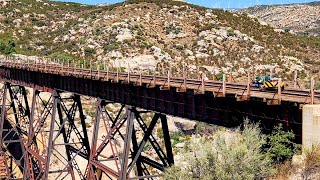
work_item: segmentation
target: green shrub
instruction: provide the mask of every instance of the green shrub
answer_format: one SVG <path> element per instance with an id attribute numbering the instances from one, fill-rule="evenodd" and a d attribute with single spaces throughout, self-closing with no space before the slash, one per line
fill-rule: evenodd
<path id="1" fill-rule="evenodd" d="M 32 22 L 35 23 L 33 24 L 39 27 L 42 27 L 46 25 L 47 24 L 43 21 L 39 20 L 39 21 Z"/>
<path id="2" fill-rule="evenodd" d="M 92 124 L 91 122 L 85 122 L 86 127 L 89 128 L 93 125 Z"/>
<path id="3" fill-rule="evenodd" d="M 164 137 L 163 133 L 162 128 L 158 128 L 156 131 L 157 136 L 160 140 L 161 139 Z"/>
<path id="4" fill-rule="evenodd" d="M 216 76 L 216 80 L 221 81 L 223 80 L 223 75 L 224 73 L 223 72 L 219 72 Z"/>
<path id="5" fill-rule="evenodd" d="M 121 46 L 122 45 L 118 42 L 114 42 L 112 43 L 111 43 L 105 46 L 104 49 L 106 52 L 110 52 L 110 51 L 119 49 Z"/>
<path id="6" fill-rule="evenodd" d="M 90 108 L 87 113 L 90 117 L 94 117 L 95 114 L 95 110 L 92 108 Z"/>
<path id="7" fill-rule="evenodd" d="M 12 54 L 16 53 L 16 48 L 15 50 L 16 45 L 14 41 L 10 40 L 6 42 L 4 42 L 0 41 L 0 53 L 3 54 Z"/>
<path id="8" fill-rule="evenodd" d="M 170 136 L 172 141 L 172 145 L 174 146 L 179 143 L 183 142 L 185 139 L 183 136 L 184 135 L 180 132 L 173 132 L 175 133 L 171 133 Z"/>
<path id="9" fill-rule="evenodd" d="M 284 131 L 282 126 L 280 123 L 279 125 L 275 127 L 271 135 L 268 136 L 267 151 L 267 155 L 271 158 L 277 163 L 281 163 L 287 160 L 291 160 L 291 159 L 294 154 L 295 150 L 297 146 L 293 141 L 295 137 L 294 133 L 291 131 Z"/>
<path id="10" fill-rule="evenodd" d="M 96 53 L 96 50 L 92 48 L 88 48 L 88 47 L 84 49 L 85 54 L 88 55 L 92 55 Z"/>

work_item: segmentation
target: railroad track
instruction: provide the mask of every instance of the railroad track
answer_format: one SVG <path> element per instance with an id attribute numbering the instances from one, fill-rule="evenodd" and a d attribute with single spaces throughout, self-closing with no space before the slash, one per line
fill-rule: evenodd
<path id="1" fill-rule="evenodd" d="M 12 68 L 24 69 L 31 71 L 40 71 L 44 73 L 58 74 L 65 76 L 73 76 L 94 79 L 98 79 L 104 81 L 108 81 L 129 83 L 133 83 L 139 85 L 146 84 L 149 86 L 157 86 L 169 88 L 170 87 L 178 88 L 179 91 L 192 90 L 196 92 L 212 92 L 216 94 L 220 94 L 224 91 L 226 95 L 237 96 L 246 96 L 248 92 L 248 85 L 243 83 L 234 83 L 200 79 L 187 79 L 176 77 L 168 77 L 149 75 L 145 75 L 141 73 L 131 73 L 115 72 L 100 70 L 84 69 L 73 67 L 63 66 L 55 64 L 29 64 L 21 63 L 1 62 L 0 66 Z M 283 92 L 282 90 L 280 99 L 284 101 L 295 102 L 305 104 L 311 103 L 311 99 L 312 91 L 308 89 L 296 89 L 288 87 Z M 272 100 L 279 99 L 279 95 L 277 91 L 262 91 L 257 88 L 250 87 L 250 97 L 263 98 L 263 99 Z M 314 103 L 320 103 L 320 91 L 313 91 Z"/>

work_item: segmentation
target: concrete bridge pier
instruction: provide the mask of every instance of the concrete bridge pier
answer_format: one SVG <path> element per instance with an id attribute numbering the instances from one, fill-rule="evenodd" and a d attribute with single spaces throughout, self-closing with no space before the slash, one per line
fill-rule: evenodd
<path id="1" fill-rule="evenodd" d="M 313 145 L 319 145 L 320 143 L 320 105 L 305 105 L 303 106 L 302 123 L 302 143 L 303 147 L 310 149 L 312 146 Z"/>

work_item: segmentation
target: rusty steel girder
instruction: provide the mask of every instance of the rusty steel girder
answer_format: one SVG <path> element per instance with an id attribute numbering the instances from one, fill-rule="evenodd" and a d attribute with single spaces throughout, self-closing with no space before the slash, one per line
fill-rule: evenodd
<path id="1" fill-rule="evenodd" d="M 23 86 L 18 86 L 7 83 L 2 87 L 2 102 L 0 131 L 4 132 L 0 136 L 2 150 L 0 155 L 4 159 L 5 175 L 8 179 L 97 179 L 105 178 L 118 179 L 134 178 L 139 179 L 151 179 L 166 168 L 173 164 L 173 156 L 166 116 L 162 114 L 140 110 L 134 107 L 124 105 L 120 105 L 116 112 L 111 112 L 107 106 L 113 103 L 98 98 L 95 104 L 90 104 L 90 109 L 96 109 L 94 119 L 90 122 L 84 114 L 80 95 L 55 90 L 50 93 L 35 90 L 31 93 Z M 163 136 L 161 142 L 152 134 L 156 126 L 161 129 Z M 93 125 L 92 134 L 88 135 L 88 128 Z M 148 114 L 148 119 L 143 118 L 142 114 Z M 155 155 L 147 154 L 153 151 Z M 165 151 L 160 148 L 165 146 Z"/>

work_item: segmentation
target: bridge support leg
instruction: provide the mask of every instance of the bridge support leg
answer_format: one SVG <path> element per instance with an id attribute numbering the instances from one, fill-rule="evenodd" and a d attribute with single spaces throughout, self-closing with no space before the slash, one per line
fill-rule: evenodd
<path id="1" fill-rule="evenodd" d="M 90 150 L 82 109 L 80 97 L 76 95 L 72 95 L 61 92 L 55 91 L 53 95 L 35 90 L 32 97 L 32 105 L 30 109 L 27 96 L 27 90 L 22 86 L 15 86 L 6 82 L 2 99 L 1 119 L 2 131 L 1 146 L 6 149 L 7 157 L 11 156 L 14 163 L 7 163 L 15 167 L 8 167 L 16 172 L 11 172 L 10 177 L 28 179 L 38 179 L 52 177 L 74 179 L 76 178 L 85 179 L 86 170 L 79 168 L 77 161 L 81 158 L 88 159 Z M 82 127 L 76 126 L 75 121 L 80 119 Z M 58 118 L 55 117 L 56 112 L 58 112 Z M 14 177 L 13 174 L 22 174 Z M 17 173 L 20 168 L 21 173 Z M 60 168 L 56 167 L 58 163 Z"/>
<path id="2" fill-rule="evenodd" d="M 127 109 L 129 112 L 128 116 L 128 120 L 126 130 L 126 136 L 124 142 L 124 147 L 122 160 L 122 164 L 120 176 L 120 180 L 126 180 L 127 178 L 127 174 L 130 149 L 130 143 L 132 139 L 133 125 L 134 116 L 134 112 L 132 112 L 132 107 L 130 107 Z"/>
<path id="3" fill-rule="evenodd" d="M 125 105 L 118 106 L 116 114 L 107 110 L 114 104 L 99 100 L 96 112 L 96 117 L 93 134 L 92 146 L 88 168 L 88 178 L 94 179 L 107 178 L 125 179 L 130 178 L 150 179 L 158 175 L 152 175 L 150 170 L 160 172 L 174 163 L 170 138 L 167 123 L 166 116 L 161 114 L 138 110 L 133 107 L 125 107 Z M 166 153 L 162 149 L 160 143 L 164 143 L 164 147 L 166 148 Z M 160 137 L 156 137 L 153 132 L 157 130 Z M 150 153 L 159 155 L 155 160 Z M 160 121 L 161 120 L 162 125 L 160 128 Z M 102 140 L 98 139 L 103 136 Z"/>
<path id="4" fill-rule="evenodd" d="M 1 135 L 0 139 L 1 147 L 0 151 L 4 151 L 4 157 L 12 157 L 13 163 L 8 163 L 7 158 L 5 164 L 9 165 L 7 169 L 8 176 L 11 178 L 15 178 L 30 177 L 27 176 L 25 160 L 25 149 L 23 143 L 23 139 L 19 137 L 26 136 L 25 131 L 21 130 L 26 127 L 28 121 L 28 117 L 30 113 L 28 105 L 26 98 L 26 92 L 24 87 L 18 86 L 14 86 L 6 82 L 3 87 L 2 91 L 2 95 L 1 120 L 1 125 L 0 129 Z M 13 112 L 13 116 L 16 121 L 11 121 L 7 116 Z"/>
<path id="5" fill-rule="evenodd" d="M 313 145 L 319 145 L 320 143 L 320 105 L 304 105 L 303 107 L 303 111 L 302 130 L 302 145 L 305 147 L 310 149 L 312 146 Z"/>
<path id="6" fill-rule="evenodd" d="M 50 174 L 56 174 L 55 177 L 65 177 L 71 179 L 86 179 L 86 169 L 81 168 L 78 163 L 79 158 L 83 158 L 86 162 L 89 157 L 90 148 L 89 146 L 86 127 L 85 128 L 84 116 L 82 111 L 82 107 L 80 97 L 77 95 L 64 94 L 64 93 L 55 91 L 53 95 L 53 103 L 52 118 L 51 122 L 47 154 L 47 159 L 51 157 L 49 156 L 54 154 L 55 160 L 62 164 L 62 167 L 56 170 L 51 170 L 50 165 L 50 159 L 46 161 L 46 167 L 45 172 L 47 173 L 50 169 Z M 78 126 L 74 123 L 80 118 L 80 126 Z M 58 120 L 56 120 L 55 114 L 56 110 L 58 114 Z M 45 174 L 45 179 L 47 176 Z M 62 150 L 64 147 L 64 151 Z"/>
<path id="7" fill-rule="evenodd" d="M 174 159 L 172 149 L 170 136 L 167 122 L 167 119 L 165 115 L 160 115 L 161 123 L 162 125 L 163 135 L 165 143 L 165 144 L 167 155 L 169 167 L 170 166 L 174 164 Z"/>
<path id="8" fill-rule="evenodd" d="M 7 157 L 11 156 L 13 160 L 7 169 L 16 171 L 20 169 L 21 176 L 15 176 L 12 171 L 6 177 L 30 179 L 46 179 L 51 178 L 62 179 L 66 178 L 71 179 L 125 179 L 130 178 L 151 179 L 158 176 L 166 168 L 174 163 L 172 149 L 166 116 L 162 114 L 142 110 L 124 105 L 116 104 L 99 99 L 94 120 L 93 134 L 88 134 L 86 129 L 90 129 L 91 122 L 87 122 L 83 110 L 80 96 L 56 91 L 51 94 L 33 90 L 32 103 L 28 102 L 27 90 L 21 86 L 12 86 L 8 82 L 3 90 L 0 128 L 3 132 L 0 137 L 2 146 L 5 150 Z M 21 149 L 15 152 L 11 151 L 14 146 Z M 89 140 L 92 136 L 92 144 L 90 148 Z M 83 162 L 88 162 L 86 166 Z"/>
<path id="9" fill-rule="evenodd" d="M 54 130 L 55 124 L 56 109 L 58 102 L 58 95 L 56 91 L 54 91 L 53 94 L 53 110 L 52 110 L 50 126 L 49 133 L 49 137 L 47 147 L 46 161 L 44 175 L 44 179 L 48 179 L 50 166 L 52 153 L 53 153 L 53 147 L 54 137 L 53 137 L 55 129 Z"/>

